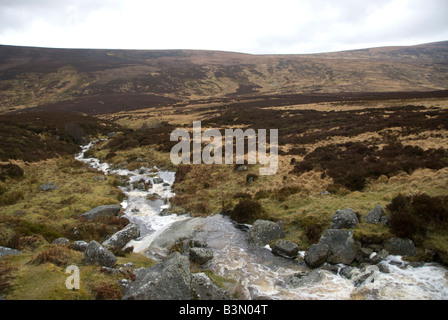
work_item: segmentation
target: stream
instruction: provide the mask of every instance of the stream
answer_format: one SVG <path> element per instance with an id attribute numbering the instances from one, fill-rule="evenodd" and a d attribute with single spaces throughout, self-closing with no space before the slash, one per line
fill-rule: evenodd
<path id="1" fill-rule="evenodd" d="M 332 300 L 367 299 L 372 300 L 448 300 L 448 269 L 436 263 L 428 263 L 415 267 L 398 256 L 389 256 L 377 266 L 371 266 L 364 269 L 353 268 L 350 280 L 341 274 L 343 265 L 338 265 L 336 272 L 320 268 L 313 270 L 307 267 L 305 263 L 272 255 L 269 247 L 252 248 L 247 245 L 245 238 L 248 226 L 242 228 L 225 216 L 218 214 L 204 218 L 193 218 L 204 234 L 208 247 L 213 250 L 214 256 L 204 267 L 212 270 L 215 274 L 234 280 L 239 299 L 313 300 L 311 299 Z M 137 170 L 115 169 L 95 158 L 85 158 L 83 154 L 98 141 L 94 141 L 82 147 L 82 151 L 74 157 L 107 175 L 112 174 L 129 177 L 129 185 L 121 187 L 127 198 L 121 204 L 124 209 L 124 214 L 131 222 L 140 225 L 141 234 L 138 239 L 132 241 L 127 245 L 133 247 L 134 252 L 144 253 L 151 245 L 157 241 L 161 234 L 175 222 L 193 220 L 187 215 L 159 214 L 170 207 L 169 199 L 174 196 L 171 188 L 175 180 L 175 172 L 163 171 L 155 167 L 149 168 L 143 166 Z M 139 181 L 146 181 L 148 188 L 135 188 Z M 368 278 L 360 284 L 357 280 L 369 274 Z M 303 256 L 305 252 L 299 252 Z"/>

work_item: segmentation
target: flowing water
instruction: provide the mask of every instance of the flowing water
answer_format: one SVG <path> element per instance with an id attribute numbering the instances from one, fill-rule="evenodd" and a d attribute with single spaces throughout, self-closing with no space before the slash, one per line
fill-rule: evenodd
<path id="1" fill-rule="evenodd" d="M 269 247 L 259 248 L 248 247 L 245 240 L 246 231 L 251 226 L 242 226 L 221 215 L 215 215 L 201 219 L 201 228 L 204 232 L 208 247 L 214 250 L 214 258 L 205 265 L 217 274 L 235 281 L 235 289 L 241 299 L 280 299 L 284 300 L 325 299 L 339 300 L 354 299 L 392 300 L 403 299 L 448 300 L 448 272 L 446 268 L 436 263 L 427 263 L 419 267 L 413 267 L 398 256 L 390 256 L 377 266 L 371 266 L 366 269 L 353 269 L 350 279 L 342 276 L 340 272 L 344 266 L 340 265 L 336 272 L 322 269 L 311 270 L 303 263 L 273 255 Z M 173 194 L 171 189 L 176 173 L 152 168 L 143 167 L 133 171 L 125 169 L 114 169 L 94 158 L 84 158 L 84 153 L 97 142 L 94 141 L 82 147 L 82 151 L 75 159 L 88 163 L 90 167 L 100 170 L 105 174 L 115 174 L 129 177 L 129 185 L 121 188 L 127 197 L 122 203 L 125 216 L 132 222 L 138 224 L 141 230 L 141 238 L 131 241 L 128 245 L 134 247 L 134 251 L 143 253 L 163 232 L 175 222 L 189 219 L 188 215 L 159 215 L 163 210 L 169 208 L 169 201 Z M 152 184 L 148 190 L 140 190 L 134 187 L 135 183 L 143 180 Z M 367 274 L 371 275 L 360 284 L 357 280 Z M 160 177 L 163 182 L 158 181 L 153 180 Z"/>

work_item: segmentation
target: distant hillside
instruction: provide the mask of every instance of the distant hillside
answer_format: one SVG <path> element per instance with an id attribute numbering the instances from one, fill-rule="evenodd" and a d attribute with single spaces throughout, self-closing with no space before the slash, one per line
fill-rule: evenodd
<path id="1" fill-rule="evenodd" d="M 169 50 L 105 50 L 57 49 L 5 46 L 0 46 L 0 112 L 9 112 L 40 106 L 40 110 L 79 112 L 89 114 L 107 113 L 190 101 L 216 99 L 245 99 L 258 96 L 301 94 L 309 95 L 335 93 L 435 91 L 448 89 L 448 41 L 408 47 L 388 47 L 309 55 L 255 55 L 215 51 Z"/>

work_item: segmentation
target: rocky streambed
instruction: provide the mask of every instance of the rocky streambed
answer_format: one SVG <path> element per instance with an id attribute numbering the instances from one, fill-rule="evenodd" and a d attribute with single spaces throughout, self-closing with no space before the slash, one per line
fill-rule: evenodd
<path id="1" fill-rule="evenodd" d="M 294 243 L 280 239 L 284 236 L 282 228 L 274 222 L 260 220 L 252 225 L 237 224 L 226 216 L 218 214 L 203 218 L 193 218 L 178 208 L 172 208 L 169 201 L 173 194 L 171 189 L 176 173 L 143 166 L 136 170 L 116 169 L 94 158 L 84 158 L 84 152 L 93 146 L 94 142 L 86 146 L 76 158 L 107 174 L 119 174 L 123 181 L 121 188 L 128 198 L 121 204 L 125 216 L 132 222 L 125 233 L 126 243 L 122 245 L 159 261 L 157 265 L 149 269 L 134 270 L 136 281 L 122 280 L 125 291 L 124 299 L 230 299 L 235 296 L 240 299 L 378 299 L 448 299 L 448 273 L 446 268 L 436 263 L 410 263 L 403 260 L 402 255 L 412 255 L 415 248 L 407 239 L 393 239 L 383 247 L 361 247 L 354 241 L 352 228 L 359 222 L 349 209 L 339 210 L 335 214 L 330 229 L 324 232 L 320 241 L 305 252 L 300 252 Z M 229 280 L 221 288 L 214 284 L 204 272 L 191 273 L 193 269 L 204 271 L 208 270 Z M 374 208 L 367 218 L 377 223 L 384 219 L 379 208 Z M 353 261 L 358 261 L 358 267 L 350 266 Z M 178 248 L 175 253 L 170 252 L 173 247 Z M 272 248 L 267 244 L 276 242 Z"/>

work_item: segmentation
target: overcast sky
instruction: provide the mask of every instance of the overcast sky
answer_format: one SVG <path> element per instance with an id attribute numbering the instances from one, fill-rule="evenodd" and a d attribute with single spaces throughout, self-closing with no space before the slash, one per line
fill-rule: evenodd
<path id="1" fill-rule="evenodd" d="M 264 54 L 273 53 L 310 53 L 336 51 L 390 45 L 409 45 L 448 40 L 448 0 L 244 0 L 45 0 L 0 0 L 0 44 L 30 46 L 70 48 L 145 49 L 202 49 Z"/>

